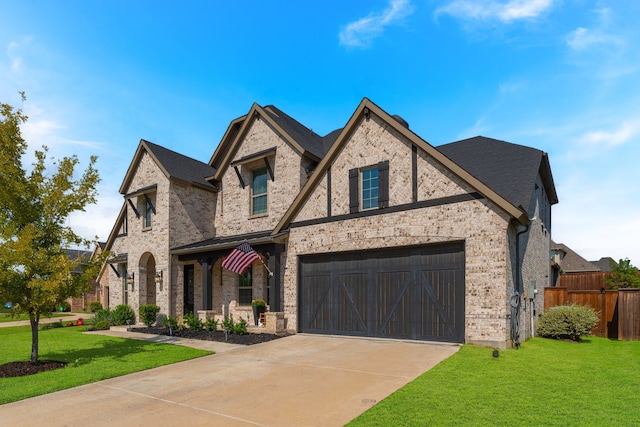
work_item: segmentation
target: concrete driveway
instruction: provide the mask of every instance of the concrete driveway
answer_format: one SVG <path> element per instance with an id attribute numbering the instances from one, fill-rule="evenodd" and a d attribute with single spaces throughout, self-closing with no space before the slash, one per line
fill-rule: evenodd
<path id="1" fill-rule="evenodd" d="M 270 342 L 246 347 L 226 345 L 220 346 L 217 354 L 70 389 L 1 406 L 0 424 L 15 426 L 84 426 L 178 426 L 342 426 L 418 376 L 457 351 L 459 346 L 406 341 L 378 340 L 298 334 Z"/>

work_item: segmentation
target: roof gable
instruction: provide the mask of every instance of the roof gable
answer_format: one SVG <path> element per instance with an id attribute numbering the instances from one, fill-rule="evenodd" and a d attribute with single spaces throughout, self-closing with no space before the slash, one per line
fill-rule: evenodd
<path id="1" fill-rule="evenodd" d="M 539 172 L 541 176 L 551 204 L 557 203 L 557 198 L 546 153 L 536 149 L 507 142 L 481 136 L 463 140 L 439 146 L 435 148 L 445 155 L 495 191 L 514 205 L 525 209 L 529 204 L 534 191 L 534 184 Z"/>
<path id="2" fill-rule="evenodd" d="M 315 187 L 317 186 L 329 167 L 339 155 L 343 147 L 360 124 L 364 120 L 371 114 L 375 114 L 387 124 L 414 144 L 447 169 L 457 176 L 519 221 L 524 224 L 528 224 L 529 220 L 525 212 L 497 192 L 439 151 L 434 147 L 414 133 L 397 120 L 368 99 L 364 98 L 345 126 L 339 131 L 335 131 L 328 135 L 335 139 L 314 173 L 307 182 L 272 233 L 277 234 L 287 227 L 294 219 Z"/>
<path id="3" fill-rule="evenodd" d="M 233 121 L 229 127 L 210 161 L 209 165 L 215 168 L 215 172 L 211 178 L 216 181 L 220 181 L 230 163 L 255 120 L 264 120 L 278 134 L 302 156 L 308 157 L 318 162 L 324 154 L 324 139 L 272 105 L 263 108 L 254 102 L 247 115 Z"/>
<path id="4" fill-rule="evenodd" d="M 126 194 L 140 162 L 145 152 L 151 157 L 165 176 L 169 179 L 173 178 L 196 185 L 203 188 L 213 190 L 214 188 L 205 178 L 212 175 L 215 170 L 207 164 L 145 140 L 141 139 L 133 159 L 128 169 L 120 189 L 120 194 Z"/>

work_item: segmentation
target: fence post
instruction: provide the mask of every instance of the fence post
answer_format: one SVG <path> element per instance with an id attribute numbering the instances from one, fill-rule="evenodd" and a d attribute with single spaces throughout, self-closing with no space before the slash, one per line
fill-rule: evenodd
<path id="1" fill-rule="evenodd" d="M 618 340 L 640 340 L 640 289 L 625 289 L 618 289 Z"/>

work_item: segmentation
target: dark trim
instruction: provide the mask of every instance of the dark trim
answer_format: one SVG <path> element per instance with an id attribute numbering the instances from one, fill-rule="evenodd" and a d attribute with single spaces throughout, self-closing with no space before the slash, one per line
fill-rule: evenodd
<path id="1" fill-rule="evenodd" d="M 414 144 L 412 144 L 412 167 L 411 171 L 412 181 L 412 202 L 418 202 L 418 194 L 417 161 L 417 146 Z"/>
<path id="2" fill-rule="evenodd" d="M 244 189 L 246 185 L 242 176 L 237 166 L 235 166 L 233 167 L 239 180 L 242 189 Z"/>
<path id="3" fill-rule="evenodd" d="M 119 263 L 128 262 L 128 254 L 126 253 L 122 253 L 106 261 L 109 264 L 114 264 Z"/>
<path id="4" fill-rule="evenodd" d="M 149 203 L 150 206 L 153 213 L 154 214 L 156 214 L 156 210 L 155 207 L 147 193 L 144 193 L 144 197 L 147 203 Z M 146 212 L 145 213 L 146 215 Z"/>
<path id="5" fill-rule="evenodd" d="M 378 215 L 393 213 L 417 209 L 439 206 L 475 200 L 480 200 L 485 198 L 480 193 L 475 192 L 458 195 L 450 196 L 394 206 L 384 209 L 380 209 L 368 210 L 361 212 L 340 215 L 328 218 L 320 218 L 291 223 L 290 228 L 309 226 L 347 220 Z"/>
<path id="6" fill-rule="evenodd" d="M 353 169 L 349 170 L 349 204 L 350 214 L 358 213 L 359 207 L 359 171 L 358 167 Z"/>
<path id="7" fill-rule="evenodd" d="M 136 208 L 134 204 L 130 198 L 128 198 L 127 201 L 131 207 L 134 212 L 135 215 L 138 220 L 140 218 L 140 214 Z"/>
<path id="8" fill-rule="evenodd" d="M 274 182 L 274 172 L 266 156 L 263 159 L 269 175 L 271 179 L 272 182 Z"/>
<path id="9" fill-rule="evenodd" d="M 385 208 L 389 207 L 389 160 L 378 163 L 378 208 Z"/>
<path id="10" fill-rule="evenodd" d="M 178 261 L 193 261 L 195 260 L 199 262 L 204 259 L 218 259 L 226 257 L 235 247 L 226 247 L 228 248 L 210 250 L 206 251 L 189 253 L 185 254 L 178 255 Z M 252 248 L 259 253 L 267 252 L 271 253 L 275 253 L 275 245 L 277 244 L 271 243 L 266 244 L 251 244 Z"/>
<path id="11" fill-rule="evenodd" d="M 251 162 L 255 160 L 259 160 L 261 158 L 265 158 L 272 155 L 276 155 L 275 154 L 277 150 L 277 147 L 273 147 L 268 149 L 255 153 L 245 156 L 241 158 L 230 163 L 230 166 L 234 167 Z"/>
<path id="12" fill-rule="evenodd" d="M 332 202 L 331 204 L 332 199 L 331 194 L 331 167 L 330 165 L 327 169 L 327 217 L 331 217 L 332 216 L 331 212 Z"/>
<path id="13" fill-rule="evenodd" d="M 125 195 L 125 198 L 130 198 L 134 197 L 151 192 L 153 192 L 157 190 L 157 184 L 152 184 L 154 185 L 147 186 Z"/>
<path id="14" fill-rule="evenodd" d="M 109 264 L 111 268 L 114 272 L 116 274 L 117 278 L 121 278 L 120 272 L 116 269 L 112 263 Z"/>

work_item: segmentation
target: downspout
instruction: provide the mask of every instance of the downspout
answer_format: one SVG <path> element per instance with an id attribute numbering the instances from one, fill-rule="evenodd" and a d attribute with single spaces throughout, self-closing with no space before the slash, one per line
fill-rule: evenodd
<path id="1" fill-rule="evenodd" d="M 519 239 L 521 235 L 529 231 L 531 222 L 537 218 L 534 215 L 534 218 L 530 219 L 528 223 L 523 230 L 516 232 L 515 240 L 516 248 L 516 284 L 513 295 L 510 302 L 511 310 L 511 337 L 513 344 L 518 349 L 520 345 L 520 313 L 521 295 L 523 291 L 522 266 L 523 261 L 520 260 L 520 244 Z M 517 230 L 518 225 L 516 225 Z"/>

